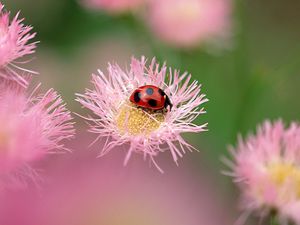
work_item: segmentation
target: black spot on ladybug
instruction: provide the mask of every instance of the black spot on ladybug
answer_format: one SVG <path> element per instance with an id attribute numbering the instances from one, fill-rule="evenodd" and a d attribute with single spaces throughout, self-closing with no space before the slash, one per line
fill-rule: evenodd
<path id="1" fill-rule="evenodd" d="M 134 100 L 137 104 L 139 102 L 141 98 L 140 97 L 140 92 L 135 92 L 134 95 Z"/>
<path id="2" fill-rule="evenodd" d="M 148 104 L 152 107 L 156 107 L 157 105 L 157 101 L 153 99 L 150 99 L 148 102 Z"/>
<path id="3" fill-rule="evenodd" d="M 154 91 L 153 88 L 148 88 L 147 87 L 146 92 L 148 95 L 152 95 Z"/>
<path id="4" fill-rule="evenodd" d="M 164 92 L 164 90 L 163 92 L 160 88 L 158 91 L 161 96 L 165 96 L 166 94 Z"/>

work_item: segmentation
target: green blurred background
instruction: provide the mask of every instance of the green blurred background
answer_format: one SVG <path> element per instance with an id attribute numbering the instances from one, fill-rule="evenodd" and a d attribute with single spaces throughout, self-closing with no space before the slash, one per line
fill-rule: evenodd
<path id="1" fill-rule="evenodd" d="M 166 61 L 168 65 L 190 73 L 203 84 L 203 89 L 210 101 L 205 104 L 207 114 L 198 118 L 198 124 L 208 121 L 209 125 L 209 132 L 199 134 L 187 135 L 188 139 L 201 150 L 199 154 L 189 154 L 189 160 L 196 164 L 207 160 L 210 169 L 214 170 L 224 188 L 229 184 L 229 179 L 218 175 L 218 171 L 226 167 L 220 162 L 220 156 L 227 155 L 227 145 L 235 144 L 238 132 L 244 134 L 255 129 L 256 125 L 266 119 L 272 119 L 283 118 L 287 123 L 293 120 L 299 120 L 300 110 L 299 100 L 300 90 L 300 0 L 252 0 L 236 1 L 234 4 L 232 48 L 219 51 L 212 53 L 201 47 L 191 50 L 182 50 L 169 47 L 157 40 L 139 19 L 129 14 L 117 16 L 113 16 L 99 11 L 91 11 L 83 7 L 74 0 L 4 0 L 5 7 L 15 14 L 20 8 L 22 17 L 26 17 L 26 24 L 32 24 L 40 42 L 34 60 L 29 67 L 34 70 L 39 71 L 41 76 L 35 80 L 43 82 L 44 89 L 53 87 L 60 92 L 72 111 L 81 112 L 80 105 L 74 101 L 74 93 L 78 92 L 82 93 L 85 87 L 89 86 L 90 74 L 98 69 L 106 70 L 107 62 L 116 62 L 125 67 L 129 62 L 132 55 L 139 57 L 144 54 L 147 58 L 157 57 L 160 62 Z M 79 128 L 82 122 L 77 118 Z"/>

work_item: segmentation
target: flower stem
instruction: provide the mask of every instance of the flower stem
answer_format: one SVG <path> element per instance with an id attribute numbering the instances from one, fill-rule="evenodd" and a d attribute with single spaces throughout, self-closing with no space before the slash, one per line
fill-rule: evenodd
<path id="1" fill-rule="evenodd" d="M 271 215 L 270 218 L 270 225 L 280 225 L 278 223 L 275 215 Z"/>

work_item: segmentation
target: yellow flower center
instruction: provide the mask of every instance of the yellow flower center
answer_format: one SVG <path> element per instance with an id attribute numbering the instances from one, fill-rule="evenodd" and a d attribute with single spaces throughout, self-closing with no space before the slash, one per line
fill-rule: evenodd
<path id="1" fill-rule="evenodd" d="M 270 177 L 271 180 L 278 188 L 279 189 L 285 185 L 289 185 L 290 188 L 286 194 L 290 195 L 294 195 L 296 197 L 300 199 L 300 167 L 294 164 L 290 163 L 280 162 L 275 162 L 277 163 L 273 163 L 268 166 L 268 170 Z"/>
<path id="2" fill-rule="evenodd" d="M 165 120 L 165 116 L 163 112 L 156 112 L 151 110 L 147 110 L 140 108 L 137 107 L 131 103 L 124 103 L 120 108 L 119 112 L 116 117 L 116 124 L 119 130 L 120 134 L 124 135 L 125 134 L 134 136 L 135 135 L 139 135 L 150 136 L 148 135 L 159 128 L 161 124 Z"/>

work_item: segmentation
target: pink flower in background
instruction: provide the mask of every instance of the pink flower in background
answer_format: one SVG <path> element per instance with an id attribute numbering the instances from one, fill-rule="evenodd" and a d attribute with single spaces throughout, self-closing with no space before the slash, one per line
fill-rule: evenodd
<path id="1" fill-rule="evenodd" d="M 4 11 L 4 7 L 0 2 L 0 78 L 4 79 L 8 79 L 12 81 L 16 81 L 23 86 L 27 86 L 28 84 L 27 80 L 22 75 L 30 73 L 36 73 L 22 68 L 22 64 L 27 63 L 19 60 L 22 57 L 34 53 L 36 46 L 36 42 L 29 42 L 35 37 L 35 33 L 30 33 L 33 27 L 26 26 L 22 23 L 24 19 L 18 19 L 19 12 L 10 22 L 9 15 L 11 13 Z"/>
<path id="2" fill-rule="evenodd" d="M 74 133 L 70 112 L 66 109 L 61 98 L 56 92 L 51 89 L 46 94 L 35 97 L 31 96 L 27 97 L 23 90 L 17 89 L 5 88 L 1 87 L 0 90 L 0 175 L 0 188 L 4 188 L 11 185 L 22 185 L 26 176 L 35 177 L 35 172 L 30 168 L 29 163 L 41 158 L 47 154 L 65 150 L 63 143 L 61 141 L 72 137 Z"/>
<path id="3" fill-rule="evenodd" d="M 93 89 L 88 89 L 84 95 L 78 94 L 77 100 L 86 108 L 92 111 L 94 116 L 85 117 L 91 124 L 91 132 L 98 134 L 98 138 L 102 138 L 106 139 L 100 155 L 104 155 L 116 146 L 122 146 L 129 151 L 125 159 L 126 164 L 132 152 L 142 153 L 145 158 L 149 156 L 152 161 L 159 168 L 153 159 L 159 152 L 170 151 L 175 162 L 188 150 L 192 151 L 193 147 L 184 140 L 181 136 L 182 133 L 191 132 L 196 133 L 204 131 L 207 124 L 201 125 L 197 125 L 192 123 L 197 117 L 205 112 L 201 105 L 207 101 L 204 94 L 200 94 L 201 89 L 197 81 L 191 81 L 191 76 L 187 73 L 180 74 L 177 70 L 173 71 L 164 64 L 161 68 L 154 58 L 148 67 L 143 56 L 140 61 L 134 58 L 132 59 L 129 71 L 124 71 L 116 64 L 110 64 L 106 75 L 99 70 L 97 75 L 92 76 Z M 162 89 L 169 98 L 173 105 L 172 109 L 165 111 L 148 110 L 138 107 L 128 100 L 135 90 L 144 85 L 153 85 Z"/>
<path id="4" fill-rule="evenodd" d="M 269 216 L 271 212 L 276 211 L 280 224 L 284 224 L 289 220 L 293 220 L 296 224 L 300 224 L 300 136 L 300 126 L 296 123 L 292 123 L 286 130 L 283 123 L 279 120 L 273 124 L 267 121 L 263 125 L 258 127 L 256 135 L 250 135 L 245 141 L 240 138 L 237 148 L 231 150 L 235 163 L 232 164 L 228 163 L 232 167 L 235 180 L 239 186 L 242 193 L 242 208 L 246 210 L 245 215 L 251 212 L 257 212 L 262 217 Z"/>
<path id="5" fill-rule="evenodd" d="M 149 22 L 152 29 L 157 36 L 167 43 L 179 47 L 194 47 L 204 43 L 214 42 L 216 40 L 221 40 L 229 38 L 231 23 L 231 0 L 153 0 L 149 3 L 149 13 L 146 18 Z"/>
<path id="6" fill-rule="evenodd" d="M 0 211 L 0 223 L 4 225 L 221 225 L 232 225 L 231 207 L 227 207 L 230 203 L 226 200 L 226 196 L 218 192 L 219 188 L 218 183 L 209 169 L 201 162 L 195 167 L 192 162 L 192 157 L 187 157 L 188 163 L 179 168 L 173 165 L 167 157 L 163 157 L 164 165 L 169 172 L 163 176 L 153 170 L 149 170 L 145 164 L 140 161 L 136 161 L 124 168 L 119 164 L 124 155 L 119 151 L 115 151 L 108 155 L 109 160 L 100 163 L 93 156 L 96 151 L 86 151 L 86 147 L 91 141 L 90 135 L 83 133 L 79 133 L 78 138 L 71 141 L 70 147 L 75 150 L 73 154 L 63 155 L 57 159 L 49 158 L 42 164 L 49 178 L 49 184 L 37 195 L 34 188 L 28 188 L 22 192 L 13 192 L 7 193 L 1 198 Z M 92 150 L 98 147 L 93 146 Z"/>
<path id="7" fill-rule="evenodd" d="M 139 7 L 143 4 L 144 4 L 146 0 L 82 0 L 85 5 L 89 8 L 94 9 L 98 9 L 106 11 L 110 13 L 121 13 L 126 12 L 137 9 Z"/>

